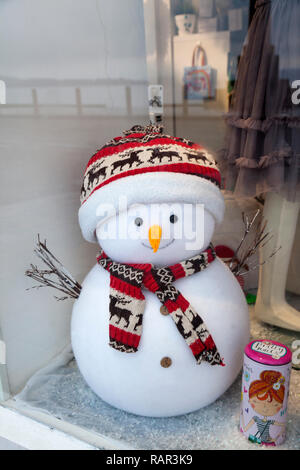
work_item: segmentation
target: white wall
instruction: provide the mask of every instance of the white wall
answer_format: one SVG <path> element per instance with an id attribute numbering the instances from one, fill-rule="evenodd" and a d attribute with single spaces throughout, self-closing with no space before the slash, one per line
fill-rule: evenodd
<path id="1" fill-rule="evenodd" d="M 49 247 L 80 282 L 95 261 L 97 247 L 83 241 L 77 221 L 81 180 L 85 166 L 90 156 L 109 139 L 139 122 L 147 122 L 146 86 L 132 87 L 132 99 L 137 105 L 129 118 L 125 111 L 122 118 L 115 110 L 118 106 L 113 81 L 147 81 L 146 68 L 143 11 L 143 3 L 139 0 L 5 0 L 0 3 L 0 39 L 1 45 L 0 72 L 7 81 L 8 105 L 31 102 L 31 87 L 36 87 L 42 101 L 56 106 L 42 109 L 39 116 L 33 109 L 18 107 L 0 107 L 0 213 L 1 223 L 0 246 L 0 290 L 1 306 L 0 317 L 3 336 L 7 346 L 7 362 L 10 385 L 13 393 L 19 391 L 29 376 L 62 349 L 69 340 L 69 324 L 72 307 L 72 301 L 57 302 L 53 297 L 54 292 L 45 289 L 25 291 L 34 283 L 23 275 L 31 262 L 37 262 L 32 252 L 37 233 L 47 238 Z M 61 113 L 61 105 L 68 101 L 71 87 L 81 86 L 81 80 L 107 80 L 99 88 L 86 85 L 89 103 L 106 103 L 106 108 L 98 113 L 96 109 L 85 111 L 81 118 L 68 108 Z M 38 85 L 53 79 L 60 80 L 49 87 Z M 64 80 L 71 80 L 70 88 L 64 86 Z M 18 80 L 26 81 L 17 86 Z"/>
<path id="2" fill-rule="evenodd" d="M 1 74 L 21 78 L 30 78 L 34 77 L 47 78 L 73 79 L 88 78 L 122 78 L 145 79 L 144 50 L 143 2 L 139 0 L 43 0 L 6 0 L 1 3 L 1 18 L 0 41 L 7 46 L 1 49 Z"/>
<path id="3" fill-rule="evenodd" d="M 11 0 L 1 2 L 0 9 L 1 14 L 0 43 L 7 45 L 1 49 L 1 76 L 8 83 L 7 96 L 8 103 L 28 103 L 32 102 L 31 87 L 37 87 L 38 99 L 42 104 L 56 104 L 75 103 L 75 86 L 83 87 L 82 94 L 83 103 L 105 104 L 106 108 L 104 114 L 126 110 L 126 98 L 124 85 L 117 82 L 132 83 L 133 106 L 142 113 L 146 105 L 146 87 L 140 84 L 147 80 L 146 72 L 143 10 L 143 2 L 139 0 L 44 0 Z M 68 80 L 74 85 L 68 85 Z"/>

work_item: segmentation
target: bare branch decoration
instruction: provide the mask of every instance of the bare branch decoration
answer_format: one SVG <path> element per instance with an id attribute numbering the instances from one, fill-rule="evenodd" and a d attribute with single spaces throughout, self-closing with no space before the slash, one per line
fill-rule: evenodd
<path id="1" fill-rule="evenodd" d="M 49 269 L 41 269 L 31 263 L 31 269 L 26 270 L 25 275 L 38 282 L 38 284 L 25 290 L 36 289 L 44 287 L 51 287 L 61 292 L 66 295 L 60 297 L 54 296 L 58 301 L 70 298 L 76 299 L 79 297 L 81 290 L 81 286 L 66 269 L 62 264 L 51 252 L 48 248 L 45 239 L 43 243 L 38 234 L 38 238 L 34 252 L 37 256 L 44 264 Z"/>
<path id="2" fill-rule="evenodd" d="M 267 221 L 263 220 L 259 221 L 256 230 L 255 227 L 255 222 L 260 212 L 259 208 L 251 219 L 242 212 L 242 217 L 244 225 L 244 233 L 238 246 L 234 253 L 234 255 L 229 263 L 229 267 L 235 276 L 243 276 L 265 264 L 270 259 L 282 248 L 280 247 L 272 251 L 267 260 L 264 260 L 253 266 L 253 262 L 248 262 L 254 254 L 255 254 L 259 247 L 263 247 L 270 242 L 273 236 L 270 232 L 265 232 L 267 224 Z M 255 229 L 255 237 L 248 247 L 244 248 L 249 235 L 254 229 Z"/>

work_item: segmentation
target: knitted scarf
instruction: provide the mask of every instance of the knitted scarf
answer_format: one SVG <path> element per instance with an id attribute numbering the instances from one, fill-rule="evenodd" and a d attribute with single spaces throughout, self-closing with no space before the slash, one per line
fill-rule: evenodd
<path id="1" fill-rule="evenodd" d="M 110 273 L 110 321 L 109 328 L 110 346 L 122 352 L 132 353 L 137 351 L 142 331 L 143 314 L 145 306 L 145 298 L 142 292 L 142 286 L 155 294 L 175 323 L 179 332 L 182 336 L 191 350 L 198 364 L 204 360 L 213 365 L 224 365 L 213 339 L 201 317 L 172 283 L 176 280 L 204 270 L 216 257 L 214 249 L 211 245 L 208 249 L 193 257 L 169 267 L 157 268 L 150 264 L 121 264 L 112 260 L 101 250 L 97 259 L 98 263 Z"/>

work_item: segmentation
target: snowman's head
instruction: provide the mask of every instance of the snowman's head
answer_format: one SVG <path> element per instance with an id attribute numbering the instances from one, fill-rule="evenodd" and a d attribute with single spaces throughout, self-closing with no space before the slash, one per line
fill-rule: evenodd
<path id="1" fill-rule="evenodd" d="M 108 142 L 91 157 L 85 171 L 81 192 L 81 206 L 79 210 L 79 221 L 84 238 L 91 242 L 99 242 L 107 253 L 116 260 L 130 262 L 151 262 L 165 264 L 182 259 L 206 247 L 211 238 L 215 222 L 221 223 L 224 212 L 224 200 L 221 190 L 221 176 L 215 161 L 211 154 L 201 146 L 183 138 L 169 136 L 155 126 L 134 126 L 133 128 Z M 202 218 L 196 216 L 197 211 L 185 210 L 184 204 L 194 207 L 202 203 L 205 209 Z M 120 232 L 111 238 L 117 227 L 127 225 L 127 231 L 120 236 Z M 191 246 L 193 230 L 197 232 L 198 240 L 197 246 Z M 156 213 L 150 217 L 152 205 L 156 205 Z M 137 204 L 143 204 L 142 214 L 137 211 Z M 121 199 L 126 197 L 126 210 L 122 206 Z"/>
<path id="2" fill-rule="evenodd" d="M 159 203 L 161 204 L 133 205 L 127 210 L 99 222 L 96 228 L 96 236 L 99 243 L 107 255 L 115 261 L 123 263 L 149 263 L 159 266 L 171 265 L 188 258 L 207 248 L 211 240 L 215 226 L 214 217 L 199 204 L 172 203 Z"/>

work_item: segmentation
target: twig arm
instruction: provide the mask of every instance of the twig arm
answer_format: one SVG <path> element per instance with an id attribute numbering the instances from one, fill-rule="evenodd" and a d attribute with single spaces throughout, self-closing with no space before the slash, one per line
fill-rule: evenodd
<path id="1" fill-rule="evenodd" d="M 48 248 L 45 241 L 41 242 L 39 234 L 34 252 L 36 255 L 49 269 L 41 269 L 31 263 L 31 269 L 26 270 L 25 275 L 40 283 L 31 288 L 50 287 L 62 292 L 65 296 L 60 298 L 55 296 L 56 300 L 63 300 L 67 298 L 71 298 L 75 299 L 79 297 L 81 290 L 81 286 L 66 269 L 63 265 L 52 253 Z"/>

